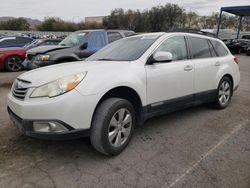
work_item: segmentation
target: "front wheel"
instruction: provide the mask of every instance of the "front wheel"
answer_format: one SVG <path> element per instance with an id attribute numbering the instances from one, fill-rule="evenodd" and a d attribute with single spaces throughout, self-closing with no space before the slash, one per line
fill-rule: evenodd
<path id="1" fill-rule="evenodd" d="M 117 98 L 109 98 L 101 103 L 98 107 L 94 115 L 91 127 L 91 132 L 90 137 L 91 143 L 96 150 L 104 154 L 109 155 L 116 155 L 123 151 L 126 147 L 131 139 L 135 124 L 135 114 L 134 109 L 132 105 L 129 101 L 123 99 Z"/>
<path id="2" fill-rule="evenodd" d="M 216 101 L 214 102 L 214 106 L 218 109 L 222 109 L 226 108 L 229 104 L 231 100 L 231 98 L 233 94 L 233 84 L 231 80 L 227 77 L 223 77 L 220 82 L 218 86 L 217 91 Z"/>

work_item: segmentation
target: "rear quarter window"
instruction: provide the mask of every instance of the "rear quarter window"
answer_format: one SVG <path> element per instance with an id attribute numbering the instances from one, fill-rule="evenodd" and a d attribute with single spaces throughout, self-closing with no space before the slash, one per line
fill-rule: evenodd
<path id="1" fill-rule="evenodd" d="M 210 40 L 217 54 L 217 55 L 221 57 L 221 56 L 225 56 L 229 53 L 228 52 L 224 46 L 219 42 L 214 40 Z"/>

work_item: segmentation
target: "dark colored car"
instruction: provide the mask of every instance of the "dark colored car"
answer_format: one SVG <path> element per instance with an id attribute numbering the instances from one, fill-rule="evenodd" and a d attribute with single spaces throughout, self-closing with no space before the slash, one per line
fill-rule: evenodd
<path id="1" fill-rule="evenodd" d="M 37 47 L 27 51 L 27 57 L 23 64 L 27 70 L 33 69 L 44 66 L 61 63 L 67 62 L 78 61 L 83 60 L 102 48 L 108 44 L 115 41 L 136 34 L 132 31 L 114 30 L 81 30 L 83 31 L 78 31 L 71 34 L 59 43 L 58 45 Z"/>
<path id="2" fill-rule="evenodd" d="M 12 37 L 7 36 L 9 37 L 4 37 L 0 38 L 0 48 L 18 47 L 22 47 L 29 43 L 33 41 L 34 39 L 28 37 L 10 36 Z"/>
<path id="3" fill-rule="evenodd" d="M 241 44 L 241 51 L 239 52 L 243 53 L 246 53 L 248 48 L 250 47 L 250 40 L 248 39 L 239 39 L 239 41 Z"/>
<path id="4" fill-rule="evenodd" d="M 246 52 L 248 47 L 250 47 L 250 41 L 246 39 L 225 39 L 227 40 L 223 40 L 223 41 L 227 46 L 231 52 L 231 53 L 236 54 L 244 53 Z"/>
<path id="5" fill-rule="evenodd" d="M 57 39 L 38 39 L 40 40 L 35 40 L 30 43 L 26 45 L 22 48 L 4 48 L 0 49 L 0 70 L 5 70 L 13 72 L 19 71 L 23 69 L 23 65 L 22 64 L 25 58 L 26 53 L 28 49 L 39 46 L 45 46 L 58 44 L 61 40 Z"/>

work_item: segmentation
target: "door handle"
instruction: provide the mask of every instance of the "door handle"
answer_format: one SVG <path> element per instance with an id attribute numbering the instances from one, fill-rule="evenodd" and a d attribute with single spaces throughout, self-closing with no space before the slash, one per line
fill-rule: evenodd
<path id="1" fill-rule="evenodd" d="M 218 66 L 222 65 L 219 63 L 221 62 L 217 62 L 213 65 Z"/>
<path id="2" fill-rule="evenodd" d="M 194 68 L 190 65 L 186 65 L 188 66 L 185 66 L 184 71 L 190 71 Z"/>

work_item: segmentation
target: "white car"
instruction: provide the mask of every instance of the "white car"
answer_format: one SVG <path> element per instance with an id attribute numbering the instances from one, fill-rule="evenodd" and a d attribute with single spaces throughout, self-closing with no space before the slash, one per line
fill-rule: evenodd
<path id="1" fill-rule="evenodd" d="M 220 40 L 202 35 L 178 32 L 180 33 L 154 33 L 135 36 L 117 41 L 107 46 L 83 62 L 78 62 L 56 65 L 27 72 L 19 76 L 13 84 L 11 92 L 8 96 L 8 110 L 11 118 L 15 125 L 27 135 L 33 137 L 47 139 L 68 139 L 89 136 L 92 144 L 96 150 L 107 155 L 117 155 L 128 145 L 136 124 L 142 124 L 147 119 L 154 116 L 175 110 L 205 103 L 212 103 L 216 108 L 223 109 L 228 106 L 234 91 L 239 86 L 240 74 L 237 60 Z"/>

